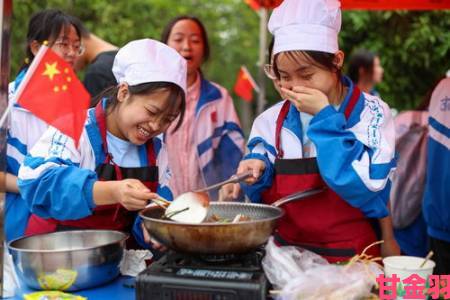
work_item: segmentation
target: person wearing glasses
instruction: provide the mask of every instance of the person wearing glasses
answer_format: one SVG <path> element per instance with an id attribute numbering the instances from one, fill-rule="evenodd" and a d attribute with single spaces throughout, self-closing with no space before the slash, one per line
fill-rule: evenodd
<path id="1" fill-rule="evenodd" d="M 37 141 L 47 129 L 48 125 L 27 110 L 14 103 L 11 112 L 11 116 L 7 136 L 7 163 L 6 186 L 5 217 L 5 236 L 7 241 L 17 238 L 23 235 L 29 219 L 30 212 L 25 202 L 20 195 L 17 184 L 17 177 L 19 168 L 25 157 Z M 35 56 L 42 44 L 46 43 L 54 52 L 68 63 L 73 66 L 77 57 L 83 54 L 84 48 L 80 38 L 87 32 L 79 19 L 56 9 L 46 9 L 38 12 L 31 17 L 28 25 L 26 49 L 26 58 L 14 81 L 9 84 L 9 101 L 15 101 L 15 94 Z"/>
<path id="2" fill-rule="evenodd" d="M 273 53 L 273 49 L 275 40 L 273 36 L 268 47 L 268 53 L 269 63 L 264 65 L 264 70 L 265 74 L 272 82 L 275 89 L 280 95 L 283 99 L 284 98 L 283 94 L 282 94 L 280 81 L 275 74 L 273 70 L 273 60 L 274 58 Z"/>
<path id="3" fill-rule="evenodd" d="M 273 74 L 279 82 L 282 95 L 285 99 L 265 111 L 255 119 L 247 146 L 249 151 L 239 165 L 238 172 L 252 171 L 253 175 L 241 186 L 252 202 L 271 204 L 282 197 L 298 192 L 315 189 L 316 194 L 284 206 L 285 215 L 279 221 L 274 236 L 277 245 L 293 245 L 303 247 L 323 256 L 331 263 L 349 260 L 354 255 L 362 253 L 365 248 L 378 240 L 370 219 L 376 218 L 380 219 L 389 215 L 387 204 L 389 198 L 390 178 L 396 167 L 394 124 L 388 105 L 377 97 L 361 92 L 353 82 L 341 73 L 345 54 L 339 49 L 338 36 L 341 25 L 340 1 L 336 0 L 285 0 L 271 15 L 268 26 L 275 39 L 272 64 Z M 376 244 L 367 251 L 367 255 L 380 256 L 382 250 Z"/>
<path id="4" fill-rule="evenodd" d="M 381 251 L 381 256 L 384 257 L 398 255 L 400 255 L 400 247 L 395 238 L 394 233 L 391 215 L 378 219 L 371 220 L 371 224 L 375 230 L 377 234 L 377 238 L 385 242 L 380 245 Z M 270 79 L 271 79 L 275 88 L 282 98 L 283 99 L 289 98 L 283 94 L 280 78 L 278 78 L 273 67 L 274 61 L 273 49 L 274 45 L 274 38 L 272 38 L 268 48 L 268 52 L 269 56 L 270 64 L 265 64 L 264 69 L 265 75 Z M 232 193 L 236 191 L 230 192 Z"/>

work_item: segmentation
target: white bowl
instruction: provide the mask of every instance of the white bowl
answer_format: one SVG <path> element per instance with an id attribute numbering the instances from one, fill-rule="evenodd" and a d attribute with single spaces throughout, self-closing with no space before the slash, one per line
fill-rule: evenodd
<path id="1" fill-rule="evenodd" d="M 426 280 L 427 280 L 428 276 L 432 274 L 435 266 L 435 262 L 429 259 L 421 269 L 420 266 L 424 261 L 425 259 L 420 257 L 408 256 L 390 256 L 383 259 L 385 276 L 390 277 L 395 274 L 400 278 L 400 282 L 397 288 L 397 292 L 400 293 L 404 292 L 403 284 L 402 281 L 412 275 L 415 274 Z M 397 297 L 397 299 L 404 299 L 401 297 Z"/>
<path id="2" fill-rule="evenodd" d="M 435 262 L 429 259 L 424 266 L 420 269 L 420 265 L 424 262 L 425 258 L 410 256 L 391 256 L 383 259 L 385 274 L 386 276 L 390 277 L 395 274 L 403 280 L 413 274 L 416 274 L 425 279 L 430 275 L 431 275 L 435 266 Z"/>

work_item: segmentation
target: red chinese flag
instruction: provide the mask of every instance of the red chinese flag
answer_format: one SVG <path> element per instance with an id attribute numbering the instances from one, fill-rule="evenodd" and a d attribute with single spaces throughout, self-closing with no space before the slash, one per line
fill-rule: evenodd
<path id="1" fill-rule="evenodd" d="M 245 100 L 249 102 L 252 101 L 253 97 L 253 89 L 255 88 L 255 84 L 249 73 L 245 67 L 241 67 L 238 74 L 236 82 L 234 86 L 234 90 L 237 95 Z"/>
<path id="2" fill-rule="evenodd" d="M 20 105 L 47 123 L 74 139 L 77 146 L 85 123 L 89 106 L 90 96 L 82 84 L 78 79 L 71 66 L 46 46 L 41 46 L 26 74 L 24 79 L 17 92 L 17 100 Z"/>

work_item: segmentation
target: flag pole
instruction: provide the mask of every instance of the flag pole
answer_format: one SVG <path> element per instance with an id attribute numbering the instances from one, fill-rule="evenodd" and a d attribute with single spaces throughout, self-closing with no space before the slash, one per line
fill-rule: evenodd
<path id="1" fill-rule="evenodd" d="M 253 120 L 252 103 L 245 101 L 240 101 L 240 119 L 242 128 L 246 137 L 248 137 L 250 132 Z"/>
<path id="2" fill-rule="evenodd" d="M 259 51 L 258 74 L 258 84 L 259 90 L 258 94 L 256 111 L 257 115 L 261 114 L 264 110 L 266 106 L 266 87 L 264 69 L 264 65 L 266 61 L 267 34 L 268 9 L 262 7 L 259 11 L 260 20 L 259 45 Z"/>
<path id="3" fill-rule="evenodd" d="M 48 48 L 45 44 L 41 46 L 33 60 L 26 74 L 19 87 L 15 92 L 15 99 L 19 99 L 26 85 L 37 66 L 38 64 L 34 62 L 41 60 L 39 59 L 44 55 Z M 13 106 L 14 106 L 14 102 L 12 101 L 8 101 L 7 107 L 0 118 L 0 128 L 2 128 L 7 119 L 7 118 L 11 111 Z"/>
<path id="4" fill-rule="evenodd" d="M 12 0 L 4 0 L 0 2 L 0 75 L 0 111 L 8 111 L 8 87 L 10 67 L 10 45 L 11 27 L 12 5 Z M 3 252 L 5 251 L 4 246 L 4 232 L 3 228 L 4 222 L 4 203 L 6 179 L 6 156 L 5 158 L 6 150 L 6 129 L 2 122 L 0 129 L 0 157 L 1 161 L 0 166 L 1 166 L 0 173 L 0 191 L 2 191 L 0 202 L 0 271 L 2 271 L 0 274 L 0 298 L 3 298 L 3 286 L 4 282 L 3 273 Z"/>

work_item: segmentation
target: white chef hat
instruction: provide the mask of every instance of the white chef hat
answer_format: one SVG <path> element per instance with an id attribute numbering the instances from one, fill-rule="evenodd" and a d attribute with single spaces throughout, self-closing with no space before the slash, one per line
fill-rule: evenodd
<path id="1" fill-rule="evenodd" d="M 187 74 L 187 64 L 185 59 L 174 49 L 158 41 L 150 39 L 133 40 L 128 43 L 119 50 L 115 57 L 112 71 L 118 83 L 126 82 L 130 85 L 134 85 L 152 82 L 170 82 L 175 84 L 182 88 L 186 94 Z"/>
<path id="2" fill-rule="evenodd" d="M 285 51 L 300 50 L 308 50 L 335 53 L 339 50 L 338 41 L 338 35 L 341 25 L 341 21 L 340 0 L 284 0 L 280 6 L 274 9 L 269 21 L 268 26 L 269 31 L 274 35 L 275 41 L 273 51 L 273 55 Z"/>

